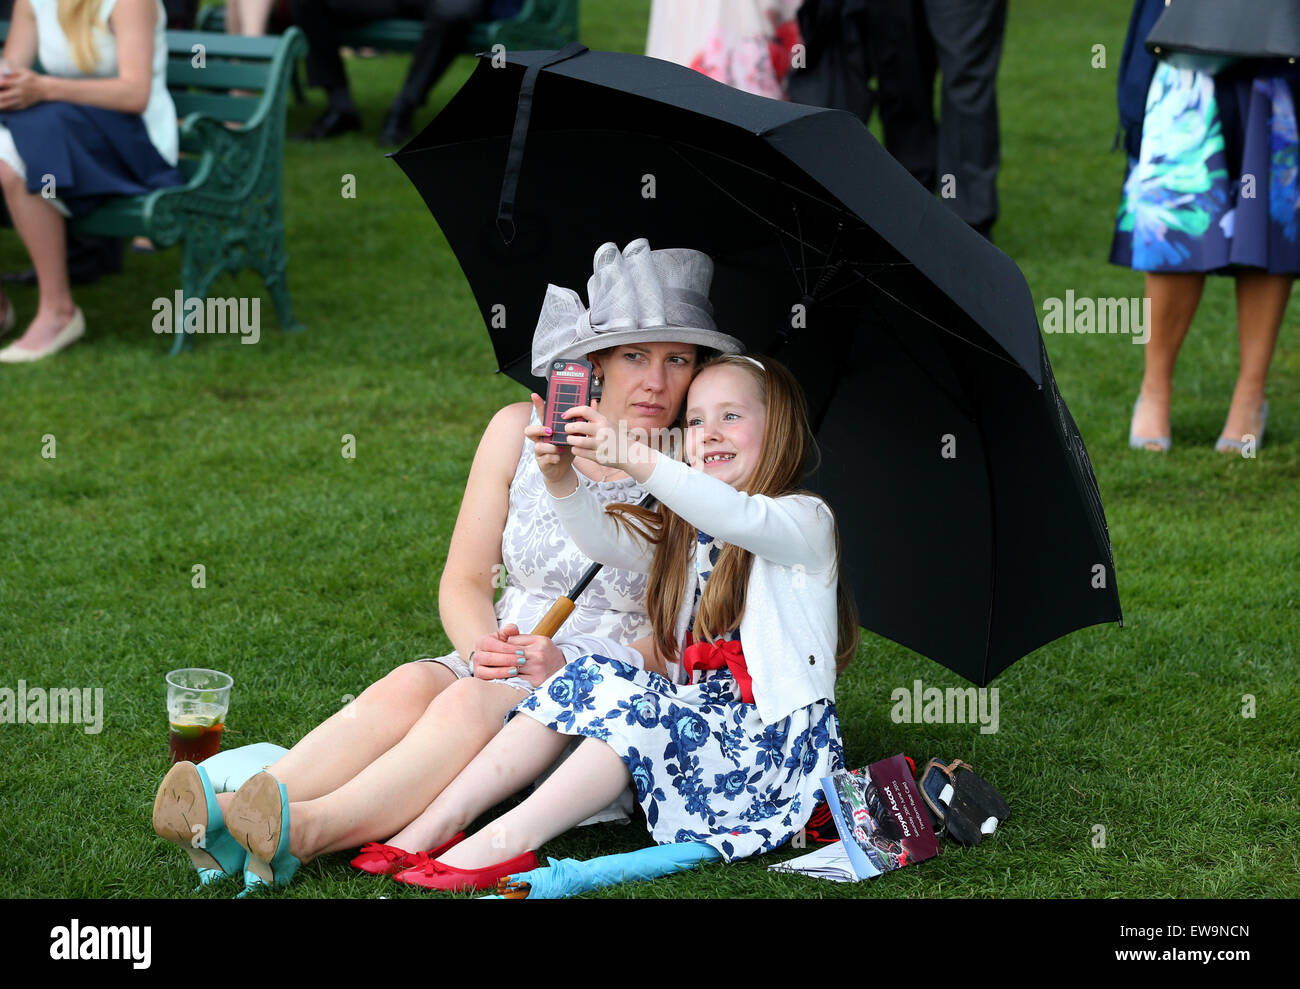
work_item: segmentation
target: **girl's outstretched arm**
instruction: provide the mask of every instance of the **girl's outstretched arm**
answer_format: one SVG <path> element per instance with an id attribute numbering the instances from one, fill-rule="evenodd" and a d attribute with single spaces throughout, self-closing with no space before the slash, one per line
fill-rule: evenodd
<path id="1" fill-rule="evenodd" d="M 713 537 L 738 546 L 776 564 L 804 567 L 809 573 L 827 570 L 836 564 L 833 516 L 828 506 L 817 496 L 789 494 L 778 498 L 747 494 L 617 431 L 607 418 L 591 407 L 576 407 L 566 414 L 582 418 L 570 422 L 568 430 L 573 456 L 586 458 L 598 464 L 624 470 L 667 507 Z M 576 528 L 583 527 L 589 534 L 606 536 L 590 522 L 583 524 L 587 506 L 564 491 L 549 488 L 553 507 L 577 543 L 581 545 Z M 606 526 L 622 531 L 611 519 L 605 519 Z"/>

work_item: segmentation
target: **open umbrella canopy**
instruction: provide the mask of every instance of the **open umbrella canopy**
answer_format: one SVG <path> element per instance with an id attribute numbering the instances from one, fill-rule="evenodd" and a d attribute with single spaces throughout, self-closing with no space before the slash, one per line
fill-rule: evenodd
<path id="1" fill-rule="evenodd" d="M 690 246 L 714 257 L 712 298 L 719 327 L 790 366 L 807 390 L 822 457 L 809 483 L 837 509 L 846 567 L 865 627 L 923 653 L 981 686 L 1032 649 L 1075 629 L 1121 617 L 1101 500 L 1083 444 L 1055 385 L 1030 292 L 1018 267 L 916 183 L 852 114 L 774 101 L 739 92 L 683 67 L 646 57 L 577 48 L 558 53 L 519 52 L 498 68 L 487 58 L 440 115 L 394 157 L 423 195 L 461 264 L 489 327 L 501 370 L 531 387 L 530 343 L 546 285 L 584 286 L 598 245 L 647 237 L 652 247 Z"/>

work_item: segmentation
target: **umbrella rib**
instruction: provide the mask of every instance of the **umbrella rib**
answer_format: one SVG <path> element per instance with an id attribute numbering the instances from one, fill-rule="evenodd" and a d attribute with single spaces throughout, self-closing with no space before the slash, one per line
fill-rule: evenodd
<path id="1" fill-rule="evenodd" d="M 792 234 L 748 205 L 722 186 L 680 151 L 678 145 L 672 143 L 671 149 L 679 158 L 718 190 L 742 208 L 783 235 L 798 239 L 802 252 L 803 244 L 801 225 L 798 234 Z M 983 347 L 945 327 L 923 313 L 904 303 L 869 277 L 855 272 L 861 278 L 883 293 L 895 302 L 929 322 L 937 328 L 996 359 L 1016 368 L 1021 366 L 1015 362 L 996 352 Z M 837 211 L 842 215 L 846 213 L 842 206 L 832 203 L 825 203 L 816 197 L 781 180 L 775 179 L 778 184 L 798 192 Z M 742 162 L 738 162 L 707 150 L 696 148 L 735 166 L 763 175 L 760 171 Z M 905 261 L 900 263 L 882 262 L 881 266 L 896 266 L 903 264 L 915 267 L 912 262 Z M 782 240 L 781 246 L 793 271 L 796 270 Z M 796 221 L 799 221 L 797 205 L 792 204 Z M 807 295 L 807 288 L 805 283 L 800 289 Z M 692 145 L 682 145 L 688 147 L 695 147 Z M 851 212 L 846 215 L 855 216 Z M 806 274 L 806 267 L 802 273 Z"/>
<path id="2" fill-rule="evenodd" d="M 843 220 L 837 223 L 835 235 L 823 261 L 823 271 L 812 293 L 813 297 L 817 299 L 817 293 L 832 275 L 832 268 L 836 273 L 844 267 L 844 261 L 836 264 L 831 261 L 844 227 Z"/>
<path id="3" fill-rule="evenodd" d="M 883 294 L 899 305 L 925 320 L 938 329 L 952 336 L 963 343 L 1013 367 L 1023 370 L 1018 363 L 994 351 L 985 348 L 939 323 L 924 313 L 899 299 L 868 276 L 858 275 Z"/>
<path id="4" fill-rule="evenodd" d="M 804 295 L 808 295 L 808 273 L 807 262 L 804 239 L 802 231 L 802 227 L 797 204 L 792 202 L 791 206 L 795 221 L 798 234 L 798 240 L 801 264 L 801 271 L 803 278 L 803 291 Z"/>
<path id="5" fill-rule="evenodd" d="M 961 399 L 941 383 L 924 363 L 912 354 L 911 350 L 906 346 L 900 336 L 893 331 L 888 322 L 882 316 L 880 323 L 881 330 L 891 336 L 903 354 L 931 383 L 935 389 L 947 398 L 955 408 L 962 412 L 971 421 L 976 421 L 976 416 L 967 396 L 965 400 Z"/>
<path id="6" fill-rule="evenodd" d="M 785 244 L 783 236 L 784 232 L 773 224 L 777 232 L 777 240 L 787 261 L 791 274 L 796 276 L 796 286 L 799 290 L 801 295 L 806 295 L 806 289 L 797 274 L 799 270 L 788 250 Z"/>
<path id="7" fill-rule="evenodd" d="M 834 210 L 842 216 L 846 215 L 859 219 L 840 204 L 823 200 L 783 180 L 774 178 L 747 164 L 696 146 L 673 143 L 668 146 L 678 158 L 718 191 L 752 216 L 773 229 L 781 236 L 788 237 L 799 242 L 802 250 L 803 244 L 801 224 L 798 233 L 793 233 L 747 204 L 718 182 L 681 151 L 681 147 L 687 147 L 711 155 L 728 164 L 775 182 L 779 187 L 796 192 L 821 205 Z M 792 274 L 800 273 L 806 276 L 806 266 L 801 268 L 795 264 L 782 239 L 781 244 Z M 795 277 L 801 294 L 807 295 L 806 279 Z M 791 203 L 796 222 L 798 218 L 797 204 Z"/>
<path id="8" fill-rule="evenodd" d="M 996 489 L 994 485 L 989 457 L 989 446 L 980 422 L 977 418 L 974 422 L 984 454 L 982 458 L 984 466 L 989 500 L 989 571 L 988 605 L 983 662 L 980 681 L 977 686 L 984 687 L 989 683 L 990 654 L 996 599 L 997 569 L 997 557 L 996 553 L 997 531 Z"/>

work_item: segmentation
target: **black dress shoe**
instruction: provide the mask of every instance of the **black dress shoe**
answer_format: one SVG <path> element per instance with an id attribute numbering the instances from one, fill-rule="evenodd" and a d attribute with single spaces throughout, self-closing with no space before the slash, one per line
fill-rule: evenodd
<path id="1" fill-rule="evenodd" d="M 389 110 L 377 139 L 377 143 L 383 147 L 391 147 L 403 145 L 409 141 L 412 135 L 411 119 L 412 115 L 412 109 L 395 106 Z"/>
<path id="2" fill-rule="evenodd" d="M 361 129 L 361 121 L 357 111 L 338 111 L 334 109 L 328 109 L 310 127 L 292 136 L 296 140 L 321 140 L 333 138 L 347 132 Z"/>

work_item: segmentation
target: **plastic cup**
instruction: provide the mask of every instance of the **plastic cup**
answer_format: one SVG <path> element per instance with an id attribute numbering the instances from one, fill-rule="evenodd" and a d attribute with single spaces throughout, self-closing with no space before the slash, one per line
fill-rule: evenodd
<path id="1" fill-rule="evenodd" d="M 188 761 L 199 763 L 219 751 L 233 680 L 227 673 L 204 668 L 186 668 L 171 671 L 166 676 L 171 762 Z"/>

